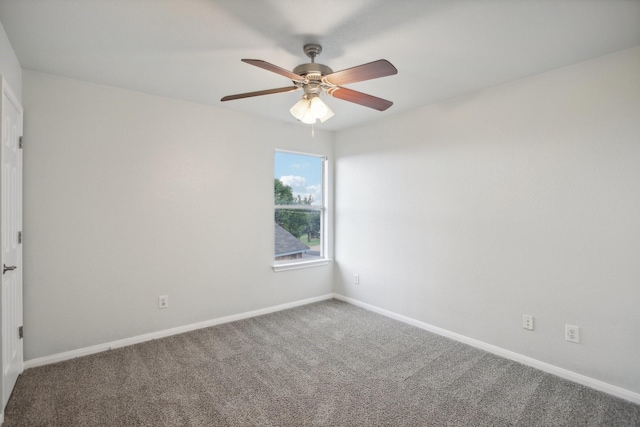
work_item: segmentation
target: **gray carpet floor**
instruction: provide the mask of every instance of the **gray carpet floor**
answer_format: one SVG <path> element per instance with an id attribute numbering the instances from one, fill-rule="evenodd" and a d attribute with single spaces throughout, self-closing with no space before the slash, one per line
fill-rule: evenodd
<path id="1" fill-rule="evenodd" d="M 640 406 L 336 300 L 330 300 L 54 364 L 26 370 L 20 377 L 5 412 L 5 426 L 536 426 L 640 426 Z"/>

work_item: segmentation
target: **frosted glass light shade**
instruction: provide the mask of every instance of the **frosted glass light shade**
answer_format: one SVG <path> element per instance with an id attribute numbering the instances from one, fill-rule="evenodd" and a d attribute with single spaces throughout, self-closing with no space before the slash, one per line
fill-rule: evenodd
<path id="1" fill-rule="evenodd" d="M 334 115 L 333 111 L 321 100 L 317 94 L 307 94 L 290 109 L 290 113 L 298 120 L 308 124 L 314 124 L 318 119 L 322 122 L 326 121 Z"/>
<path id="2" fill-rule="evenodd" d="M 315 123 L 317 119 L 310 109 L 308 109 L 300 120 L 301 121 L 306 124 L 313 124 Z"/>
<path id="3" fill-rule="evenodd" d="M 334 116 L 334 112 L 327 106 L 326 107 L 327 111 L 326 112 L 323 116 L 319 118 L 321 122 L 324 122 L 330 118 Z"/>
<path id="4" fill-rule="evenodd" d="M 303 98 L 294 105 L 290 110 L 290 112 L 296 119 L 301 120 L 309 109 L 309 102 L 307 99 Z"/>
<path id="5" fill-rule="evenodd" d="M 311 99 L 310 105 L 310 109 L 314 116 L 317 118 L 323 117 L 326 113 L 327 111 L 327 107 L 325 103 L 317 96 L 316 96 Z"/>

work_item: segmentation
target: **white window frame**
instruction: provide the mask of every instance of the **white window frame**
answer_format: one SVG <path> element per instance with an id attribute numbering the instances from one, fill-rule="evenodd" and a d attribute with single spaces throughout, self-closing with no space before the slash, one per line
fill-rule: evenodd
<path id="1" fill-rule="evenodd" d="M 318 158 L 322 160 L 322 174 L 321 178 L 322 188 L 322 197 L 321 206 L 303 205 L 274 205 L 272 212 L 273 216 L 277 209 L 300 210 L 308 211 L 312 210 L 320 212 L 320 258 L 311 260 L 304 260 L 298 261 L 292 260 L 288 262 L 280 262 L 276 264 L 274 254 L 272 267 L 275 272 L 314 267 L 330 264 L 331 260 L 328 256 L 328 211 L 327 207 L 328 197 L 328 157 L 324 155 L 286 150 L 277 149 L 276 153 L 292 154 Z"/>

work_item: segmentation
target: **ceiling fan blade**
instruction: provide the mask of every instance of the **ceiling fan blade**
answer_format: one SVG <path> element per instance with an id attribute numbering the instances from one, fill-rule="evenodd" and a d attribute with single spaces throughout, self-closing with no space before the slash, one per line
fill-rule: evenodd
<path id="1" fill-rule="evenodd" d="M 226 96 L 221 99 L 221 101 L 226 101 L 239 99 L 257 96 L 267 95 L 271 94 L 291 92 L 300 89 L 296 86 L 287 87 L 258 91 L 245 93 Z"/>
<path id="2" fill-rule="evenodd" d="M 341 87 L 336 87 L 328 90 L 327 93 L 336 98 L 362 105 L 371 108 L 381 111 L 385 110 L 392 106 L 393 102 L 356 91 Z"/>
<path id="3" fill-rule="evenodd" d="M 252 59 L 242 59 L 241 61 L 264 69 L 281 75 L 285 77 L 289 78 L 294 81 L 305 82 L 305 77 L 299 75 L 287 70 L 272 64 L 265 61 Z"/>
<path id="4" fill-rule="evenodd" d="M 347 69 L 335 72 L 324 77 L 324 80 L 334 85 L 340 85 L 358 82 L 387 76 L 397 74 L 397 69 L 387 60 L 382 59 L 376 61 Z"/>

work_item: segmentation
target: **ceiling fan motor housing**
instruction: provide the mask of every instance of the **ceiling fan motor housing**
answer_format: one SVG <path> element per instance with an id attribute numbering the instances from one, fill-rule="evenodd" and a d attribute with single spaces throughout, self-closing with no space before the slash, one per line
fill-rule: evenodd
<path id="1" fill-rule="evenodd" d="M 306 77 L 307 82 L 294 82 L 297 86 L 303 88 L 306 94 L 313 93 L 320 93 L 323 88 L 323 83 L 322 78 L 326 75 L 333 73 L 333 70 L 329 67 L 322 64 L 312 63 L 300 65 L 293 69 L 293 73 Z"/>
<path id="2" fill-rule="evenodd" d="M 317 74 L 321 77 L 333 73 L 333 70 L 329 67 L 325 65 L 317 63 L 308 63 L 306 64 L 302 64 L 294 68 L 293 73 L 304 76 L 308 78 L 311 76 L 309 75 Z"/>
<path id="3" fill-rule="evenodd" d="M 311 63 L 302 64 L 293 69 L 293 73 L 305 77 L 306 81 L 304 82 L 300 82 L 294 81 L 294 84 L 304 90 L 305 94 L 319 94 L 330 85 L 323 81 L 323 77 L 333 73 L 332 69 L 326 65 L 315 63 L 315 57 L 321 53 L 322 49 L 321 45 L 315 44 L 306 44 L 303 49 L 305 54 L 311 59 Z"/>

